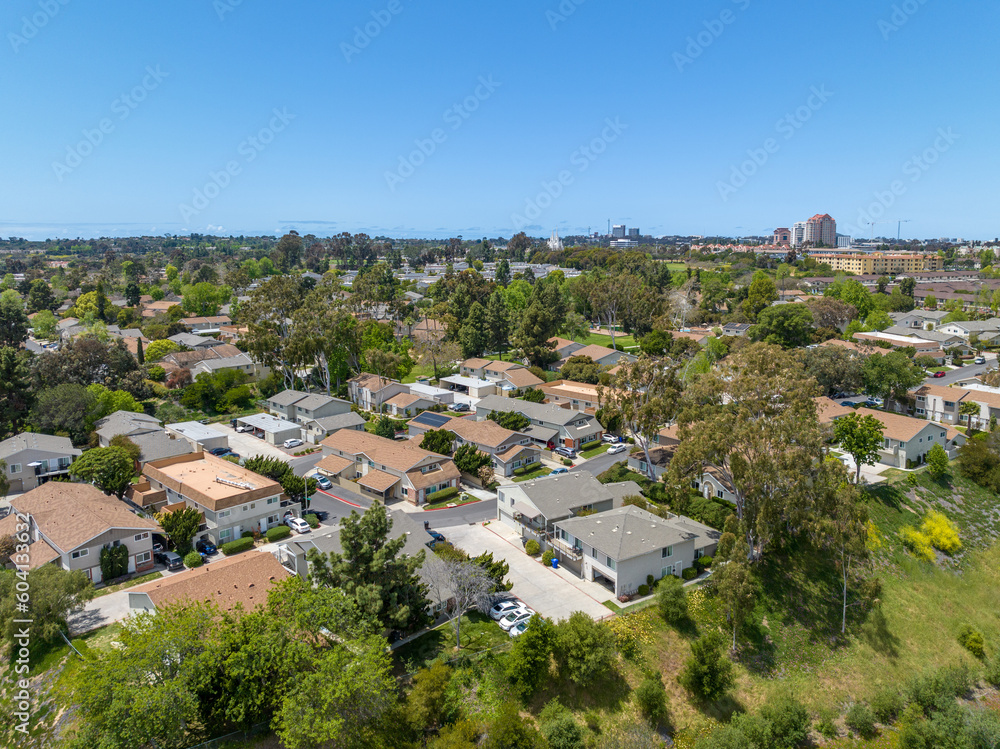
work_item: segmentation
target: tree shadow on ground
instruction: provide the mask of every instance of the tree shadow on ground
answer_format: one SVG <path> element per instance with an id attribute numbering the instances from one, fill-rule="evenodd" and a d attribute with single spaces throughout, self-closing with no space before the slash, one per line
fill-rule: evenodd
<path id="1" fill-rule="evenodd" d="M 747 711 L 745 705 L 741 702 L 733 694 L 728 694 L 714 701 L 693 701 L 694 706 L 704 715 L 720 722 L 725 723 L 729 722 L 734 714 Z"/>
<path id="2" fill-rule="evenodd" d="M 607 676 L 584 686 L 577 684 L 567 677 L 556 675 L 548 680 L 532 699 L 532 703 L 540 708 L 556 697 L 566 706 L 572 710 L 599 709 L 617 713 L 630 698 L 631 689 L 624 677 L 617 669 L 613 669 Z"/>
<path id="3" fill-rule="evenodd" d="M 756 621 L 745 626 L 738 636 L 738 648 L 734 658 L 749 671 L 757 675 L 766 677 L 772 675 L 777 666 L 777 649 L 767 629 Z"/>
<path id="4" fill-rule="evenodd" d="M 880 608 L 876 608 L 867 615 L 860 629 L 860 637 L 877 652 L 893 660 L 899 657 L 900 640 L 894 633 L 890 631 L 886 617 Z"/>

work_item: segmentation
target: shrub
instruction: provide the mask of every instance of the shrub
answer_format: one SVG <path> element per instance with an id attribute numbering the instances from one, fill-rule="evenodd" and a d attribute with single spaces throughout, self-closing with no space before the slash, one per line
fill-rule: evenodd
<path id="1" fill-rule="evenodd" d="M 314 514 L 310 513 L 303 516 L 303 519 L 309 524 L 310 528 L 314 529 L 319 526 L 319 518 Z"/>
<path id="2" fill-rule="evenodd" d="M 680 684 L 691 693 L 702 700 L 710 701 L 720 698 L 726 693 L 733 683 L 732 665 L 724 653 L 724 645 L 722 637 L 718 632 L 712 632 L 691 643 L 691 655 L 678 677 Z"/>
<path id="3" fill-rule="evenodd" d="M 836 711 L 830 708 L 821 708 L 818 714 L 815 726 L 817 732 L 825 738 L 835 738 L 838 734 L 838 730 L 835 722 L 837 717 Z"/>
<path id="4" fill-rule="evenodd" d="M 250 537 L 245 536 L 239 539 L 223 544 L 220 548 L 223 554 L 227 556 L 234 555 L 248 550 L 253 548 L 254 542 L 252 534 Z"/>
<path id="5" fill-rule="evenodd" d="M 573 613 L 569 618 L 556 625 L 555 630 L 553 653 L 560 668 L 560 673 L 568 677 L 579 686 L 587 687 L 610 673 L 613 668 L 616 657 L 615 636 L 611 628 L 604 624 L 596 622 L 587 615 L 579 611 Z"/>
<path id="6" fill-rule="evenodd" d="M 593 709 L 589 709 L 584 712 L 583 717 L 585 723 L 590 730 L 596 733 L 600 733 L 601 721 L 600 713 Z"/>
<path id="7" fill-rule="evenodd" d="M 567 458 L 562 458 L 561 461 L 564 466 L 571 467 L 573 464 L 572 460 L 571 460 Z"/>
<path id="8" fill-rule="evenodd" d="M 891 724 L 902 711 L 904 706 L 903 700 L 898 690 L 888 687 L 883 687 L 874 696 L 871 701 L 871 708 L 877 720 L 881 723 L 886 725 Z"/>
<path id="9" fill-rule="evenodd" d="M 203 560 L 200 554 L 196 551 L 192 551 L 184 556 L 183 561 L 184 565 L 189 568 L 196 568 L 202 566 Z"/>
<path id="10" fill-rule="evenodd" d="M 575 720 L 571 712 L 559 702 L 558 698 L 554 698 L 543 709 L 539 715 L 539 722 L 544 736 L 550 749 L 584 749 L 584 737 L 583 730 Z"/>
<path id="11" fill-rule="evenodd" d="M 683 580 L 689 581 L 694 579 L 699 575 L 698 570 L 694 567 L 687 567 L 682 572 L 682 576 Z"/>
<path id="12" fill-rule="evenodd" d="M 244 539 L 248 538 L 253 539 L 254 537 L 254 532 L 250 531 L 243 531 L 241 534 L 241 538 Z"/>
<path id="13" fill-rule="evenodd" d="M 943 513 L 936 511 L 929 511 L 921 524 L 921 530 L 932 546 L 950 555 L 959 550 L 962 545 L 957 531 L 954 524 Z"/>
<path id="14" fill-rule="evenodd" d="M 426 496 L 427 503 L 435 503 L 448 500 L 456 496 L 459 492 L 459 488 L 455 487 L 451 487 L 431 493 Z"/>
<path id="15" fill-rule="evenodd" d="M 967 666 L 963 664 L 959 666 L 941 668 L 935 671 L 926 671 L 912 677 L 907 684 L 905 694 L 909 701 L 921 709 L 926 714 L 947 709 L 954 704 L 954 698 L 968 693 L 972 684 L 971 675 Z"/>
<path id="16" fill-rule="evenodd" d="M 925 561 L 933 562 L 936 558 L 929 540 L 924 534 L 914 527 L 910 526 L 905 526 L 899 530 L 900 537 L 905 547 L 916 557 Z"/>
<path id="17" fill-rule="evenodd" d="M 645 584 L 642 584 L 638 586 L 637 592 L 640 597 L 646 597 L 649 593 L 649 586 Z"/>
<path id="18" fill-rule="evenodd" d="M 695 560 L 696 566 L 703 570 L 711 567 L 713 560 L 713 556 L 703 556 Z"/>
<path id="19" fill-rule="evenodd" d="M 949 464 L 949 459 L 945 450 L 939 443 L 935 443 L 927 455 L 927 459 L 928 471 L 932 478 L 936 479 L 940 479 L 948 472 Z"/>
<path id="20" fill-rule="evenodd" d="M 875 735 L 875 717 L 871 709 L 866 703 L 859 702 L 851 705 L 847 712 L 845 719 L 846 724 L 855 732 L 859 735 L 867 738 Z"/>
<path id="21" fill-rule="evenodd" d="M 986 682 L 995 687 L 1000 688 L 1000 658 L 996 653 L 987 663 L 984 674 L 984 678 Z"/>
<path id="22" fill-rule="evenodd" d="M 657 606 L 661 615 L 667 623 L 678 624 L 688 617 L 688 607 L 687 594 L 682 582 L 675 577 L 669 576 L 660 580 L 657 587 Z"/>
<path id="23" fill-rule="evenodd" d="M 530 556 L 536 556 L 541 553 L 541 549 L 540 545 L 538 541 L 534 539 L 529 539 L 525 545 L 525 552 Z"/>
<path id="24" fill-rule="evenodd" d="M 602 440 L 598 439 L 582 444 L 580 448 L 581 451 L 584 451 L 599 447 L 603 444 Z"/>
<path id="25" fill-rule="evenodd" d="M 800 702 L 790 695 L 784 693 L 768 701 L 761 710 L 761 716 L 771 724 L 771 731 L 775 746 L 790 747 L 797 746 L 805 742 L 808 734 L 810 721 L 808 712 Z"/>
<path id="26" fill-rule="evenodd" d="M 269 542 L 277 541 L 285 538 L 291 535 L 291 528 L 286 525 L 278 525 L 266 531 L 266 537 Z"/>
<path id="27" fill-rule="evenodd" d="M 540 463 L 534 463 L 532 464 L 514 469 L 513 473 L 517 476 L 521 476 L 540 470 L 544 465 Z"/>
<path id="28" fill-rule="evenodd" d="M 959 643 L 967 650 L 977 658 L 983 659 L 985 655 L 985 647 L 983 635 L 967 624 L 962 629 L 958 637 Z"/>
<path id="29" fill-rule="evenodd" d="M 553 552 L 548 549 L 542 554 L 541 561 L 544 567 L 551 567 L 554 556 Z"/>
<path id="30" fill-rule="evenodd" d="M 656 724 L 664 722 L 668 716 L 668 704 L 666 692 L 660 672 L 651 672 L 646 674 L 634 693 L 638 705 L 641 712 L 651 723 Z"/>

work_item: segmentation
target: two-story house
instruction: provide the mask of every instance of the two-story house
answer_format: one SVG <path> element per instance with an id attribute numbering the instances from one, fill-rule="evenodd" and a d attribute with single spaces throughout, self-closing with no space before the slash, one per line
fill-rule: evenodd
<path id="1" fill-rule="evenodd" d="M 142 508 L 165 509 L 182 503 L 201 511 L 205 520 L 198 534 L 218 545 L 240 538 L 244 531 L 258 531 L 262 533 L 282 522 L 283 514 L 281 507 L 282 488 L 279 483 L 248 470 L 234 463 L 207 453 L 200 452 L 146 463 L 143 469 L 144 483 L 134 486 L 130 496 L 131 500 Z"/>
<path id="2" fill-rule="evenodd" d="M 128 573 L 142 572 L 153 568 L 152 547 L 152 533 L 163 531 L 157 523 L 131 512 L 126 504 L 106 495 L 92 485 L 60 482 L 49 482 L 9 501 L 15 513 L 4 520 L 8 525 L 13 522 L 18 533 L 25 525 L 31 542 L 28 548 L 29 568 L 55 563 L 67 570 L 83 570 L 94 583 L 102 582 L 100 558 L 102 548 L 123 545 L 128 549 Z"/>
<path id="3" fill-rule="evenodd" d="M 309 421 L 351 412 L 351 403 L 347 401 L 322 394 L 314 394 L 288 389 L 269 398 L 267 402 L 270 413 L 286 420 L 304 425 Z"/>
<path id="4" fill-rule="evenodd" d="M 683 570 L 692 566 L 697 558 L 714 554 L 721 533 L 688 518 L 676 516 L 665 519 L 635 506 L 630 505 L 591 515 L 564 519 L 555 523 L 556 543 L 552 546 L 563 565 L 587 580 L 602 583 L 618 596 L 635 593 L 640 585 L 645 585 L 650 575 L 657 579 L 670 575 L 680 575 Z"/>
<path id="5" fill-rule="evenodd" d="M 545 402 L 573 410 L 594 413 L 600 408 L 600 399 L 597 385 L 562 379 L 540 385 L 536 388 L 544 393 L 546 397 Z"/>
<path id="6" fill-rule="evenodd" d="M 601 512 L 621 506 L 625 496 L 641 496 L 640 486 L 631 481 L 602 484 L 588 471 L 553 475 L 516 484 L 498 487 L 497 520 L 519 532 L 523 540 L 534 539 L 544 547 L 550 542 L 556 522 L 578 515 L 582 512 Z"/>
<path id="7" fill-rule="evenodd" d="M 995 317 L 986 320 L 974 321 L 956 321 L 940 324 L 937 329 L 941 333 L 956 335 L 967 341 L 975 335 L 981 343 L 989 345 L 994 344 L 1000 339 L 1000 318 Z"/>
<path id="8" fill-rule="evenodd" d="M 594 344 L 576 350 L 568 356 L 558 360 L 550 366 L 551 371 L 559 371 L 570 358 L 579 356 L 588 357 L 601 367 L 610 368 L 623 363 L 634 362 L 637 357 L 625 352 Z"/>
<path id="9" fill-rule="evenodd" d="M 538 386 L 543 382 L 522 364 L 515 362 L 506 362 L 498 360 L 488 360 L 475 358 L 464 361 L 460 368 L 460 375 L 467 378 L 492 382 L 497 386 L 496 391 L 503 395 L 511 396 Z"/>
<path id="10" fill-rule="evenodd" d="M 74 448 L 69 438 L 65 437 L 26 432 L 14 436 L 0 442 L 0 460 L 6 461 L 6 471 L 9 484 L 9 493 L 14 494 L 29 491 L 55 477 L 64 477 L 68 475 L 69 468 L 73 461 L 82 454 L 81 450 Z"/>
<path id="11" fill-rule="evenodd" d="M 185 328 L 189 332 L 201 335 L 211 335 L 219 333 L 220 326 L 233 324 L 231 318 L 226 315 L 219 315 L 217 316 L 192 317 L 181 319 L 180 322 Z"/>
<path id="12" fill-rule="evenodd" d="M 341 430 L 324 439 L 321 444 L 324 456 L 316 466 L 317 471 L 338 482 L 348 481 L 352 487 L 384 502 L 393 499 L 403 499 L 415 505 L 423 504 L 436 492 L 459 486 L 461 475 L 452 458 L 421 449 L 411 442 L 386 439 L 366 432 Z"/>
<path id="13" fill-rule="evenodd" d="M 540 451 L 532 445 L 532 439 L 524 434 L 507 429 L 492 421 L 479 421 L 467 418 L 455 417 L 433 412 L 425 412 L 408 422 L 408 432 L 411 437 L 419 437 L 432 430 L 445 429 L 454 433 L 453 449 L 457 449 L 465 444 L 473 444 L 478 451 L 492 456 L 494 473 L 506 477 L 513 475 L 514 470 L 540 462 Z"/>
<path id="14" fill-rule="evenodd" d="M 487 419 L 491 411 L 520 413 L 531 421 L 530 425 L 521 431 L 530 437 L 535 445 L 549 449 L 560 446 L 578 449 L 581 445 L 601 438 L 604 430 L 595 416 L 550 404 L 536 403 L 494 395 L 483 398 L 476 404 L 476 418 L 480 420 Z"/>
<path id="15" fill-rule="evenodd" d="M 372 411 L 379 411 L 384 403 L 397 394 L 409 392 L 408 386 L 394 380 L 370 373 L 361 373 L 348 381 L 348 390 L 351 401 L 361 409 Z"/>
<path id="16" fill-rule="evenodd" d="M 951 458 L 955 457 L 957 448 L 966 442 L 965 435 L 951 427 L 904 415 L 874 410 L 862 407 L 854 411 L 861 416 L 872 415 L 884 425 L 883 445 L 879 452 L 879 463 L 901 468 L 914 467 L 924 463 L 928 452 L 936 444 L 940 444 Z"/>

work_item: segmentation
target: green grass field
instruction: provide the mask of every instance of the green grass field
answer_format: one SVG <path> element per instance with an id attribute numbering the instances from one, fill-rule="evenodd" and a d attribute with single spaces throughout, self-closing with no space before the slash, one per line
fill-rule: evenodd
<path id="1" fill-rule="evenodd" d="M 461 617 L 461 637 L 462 647 L 460 653 L 454 649 L 456 641 L 454 623 L 450 622 L 441 625 L 415 640 L 397 649 L 394 654 L 398 667 L 402 673 L 409 673 L 425 667 L 438 660 L 447 661 L 459 656 L 466 657 L 509 646 L 512 638 L 486 615 L 474 611 Z"/>

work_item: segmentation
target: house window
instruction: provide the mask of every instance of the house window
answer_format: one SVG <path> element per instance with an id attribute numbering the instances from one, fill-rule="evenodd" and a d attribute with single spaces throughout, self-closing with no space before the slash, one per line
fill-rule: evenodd
<path id="1" fill-rule="evenodd" d="M 916 410 L 916 414 L 919 415 L 924 415 L 925 413 L 925 409 L 921 408 L 917 408 Z"/>
<path id="2" fill-rule="evenodd" d="M 277 503 L 280 499 L 277 497 L 270 497 L 272 498 L 268 498 L 266 504 L 269 504 L 268 505 Z"/>
<path id="3" fill-rule="evenodd" d="M 661 576 L 664 577 L 674 574 L 674 566 L 670 565 L 662 568 L 662 572 Z"/>
<path id="4" fill-rule="evenodd" d="M 135 560 L 137 565 L 143 564 L 150 561 L 151 557 L 151 551 L 147 551 L 136 555 Z"/>
<path id="5" fill-rule="evenodd" d="M 8 471 L 12 474 L 19 473 L 21 472 L 21 464 L 11 464 Z"/>
<path id="6" fill-rule="evenodd" d="M 717 489 L 716 492 L 716 497 L 720 499 L 723 498 L 724 494 L 722 489 Z"/>
<path id="7" fill-rule="evenodd" d="M 141 541 L 149 538 L 149 533 L 147 532 L 143 532 L 145 533 L 136 534 L 134 537 L 134 541 Z"/>
<path id="8" fill-rule="evenodd" d="M 944 401 L 944 407 L 947 408 L 954 408 L 955 404 L 955 402 L 951 401 Z"/>
<path id="9" fill-rule="evenodd" d="M 661 550 L 661 558 L 666 558 L 671 557 L 673 553 L 673 549 L 672 545 L 667 547 L 666 547 Z"/>
<path id="10" fill-rule="evenodd" d="M 609 556 L 606 556 L 606 564 L 608 568 L 612 570 L 616 570 L 616 561 Z"/>
<path id="11" fill-rule="evenodd" d="M 277 515 L 272 515 L 267 517 L 267 522 L 269 526 L 275 524 L 279 523 L 279 516 Z"/>
<path id="12" fill-rule="evenodd" d="M 918 396 L 917 395 L 916 400 L 918 403 L 922 403 L 926 400 L 924 396 Z"/>
<path id="13" fill-rule="evenodd" d="M 941 432 L 940 436 L 941 436 L 942 439 L 945 439 L 946 437 L 946 432 Z"/>
<path id="14" fill-rule="evenodd" d="M 891 446 L 890 443 L 891 442 L 889 438 L 885 438 L 884 441 L 884 448 L 889 450 Z"/>
<path id="15" fill-rule="evenodd" d="M 906 446 L 906 442 L 901 442 L 903 441 L 899 442 L 899 447 L 901 448 L 905 448 Z"/>
<path id="16" fill-rule="evenodd" d="M 71 553 L 71 558 L 76 559 L 88 556 L 90 550 L 86 549 L 80 549 Z"/>
<path id="17" fill-rule="evenodd" d="M 222 530 L 219 535 L 220 541 L 224 543 L 231 541 L 233 536 L 233 528 L 228 528 Z"/>
<path id="18" fill-rule="evenodd" d="M 220 519 L 231 516 L 231 510 L 227 509 L 228 510 L 222 510 L 218 512 L 217 513 L 217 519 Z"/>

